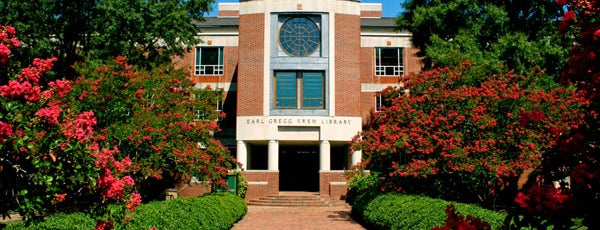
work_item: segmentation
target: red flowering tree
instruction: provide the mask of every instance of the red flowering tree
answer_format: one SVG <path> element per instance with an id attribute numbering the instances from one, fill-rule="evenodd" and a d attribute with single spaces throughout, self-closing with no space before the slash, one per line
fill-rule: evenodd
<path id="1" fill-rule="evenodd" d="M 56 211 L 96 208 L 94 215 L 100 228 L 108 223 L 114 227 L 113 219 L 118 224 L 140 204 L 139 194 L 133 193 L 132 188 L 135 183 L 128 175 L 130 169 L 123 166 L 131 163 L 114 160 L 110 151 L 100 149 L 97 141 L 104 139 L 97 135 L 94 128 L 98 122 L 92 111 L 76 112 L 70 109 L 64 99 L 72 92 L 72 81 L 56 80 L 42 86 L 39 81 L 52 67 L 55 58 L 43 60 L 35 59 L 31 65 L 22 69 L 14 69 L 15 64 L 11 62 L 11 52 L 20 45 L 13 27 L 0 25 L 0 78 L 6 82 L 0 85 L 0 210 L 4 217 L 10 210 L 16 210 L 29 221 Z M 125 212 L 114 212 L 114 210 L 128 210 Z"/>
<path id="2" fill-rule="evenodd" d="M 236 167 L 236 162 L 226 148 L 212 136 L 218 129 L 218 119 L 224 115 L 217 111 L 216 103 L 221 95 L 219 91 L 194 88 L 187 74 L 170 66 L 165 66 L 148 71 L 129 64 L 125 57 L 119 57 L 115 60 L 99 64 L 90 63 L 78 64 L 76 70 L 80 76 L 74 85 L 69 103 L 74 111 L 94 111 L 97 117 L 97 126 L 105 137 L 107 146 L 115 146 L 119 150 L 112 153 L 115 159 L 134 162 L 131 167 L 135 181 L 139 182 L 137 186 L 145 199 L 164 199 L 164 191 L 183 179 L 188 183 L 191 175 L 202 181 L 208 181 L 224 185 L 224 179 L 229 170 Z"/>
<path id="3" fill-rule="evenodd" d="M 529 78 L 509 72 L 492 76 L 480 76 L 468 62 L 455 69 L 442 68 L 407 76 L 402 81 L 402 87 L 389 88 L 383 93 L 389 102 L 388 106 L 375 113 L 370 125 L 356 139 L 352 148 L 362 150 L 366 168 L 383 173 L 386 189 L 405 192 L 424 192 L 433 196 L 443 196 L 450 199 L 461 199 L 480 202 L 486 206 L 493 206 L 499 196 L 511 200 L 516 192 L 518 178 L 523 172 L 540 167 L 546 155 L 557 154 L 557 146 L 561 143 L 567 148 L 574 137 L 570 134 L 584 124 L 582 108 L 588 103 L 576 94 L 573 88 L 559 87 L 542 74 L 529 74 L 537 78 Z"/>
<path id="4" fill-rule="evenodd" d="M 577 130 L 577 138 L 571 139 L 572 143 L 561 148 L 565 154 L 548 157 L 543 171 L 560 171 L 563 176 L 570 176 L 570 183 L 564 183 L 559 190 L 534 184 L 529 190 L 521 191 L 515 199 L 521 208 L 526 218 L 532 219 L 534 223 L 543 223 L 548 220 L 557 220 L 562 221 L 562 228 L 574 224 L 568 220 L 564 220 L 565 212 L 560 215 L 552 216 L 552 212 L 563 209 L 567 206 L 571 206 L 570 214 L 583 218 L 582 223 L 590 229 L 600 228 L 600 197 L 600 158 L 598 146 L 598 137 L 600 133 L 600 124 L 598 118 L 600 102 L 600 57 L 596 57 L 600 52 L 600 3 L 596 0 L 557 0 L 556 2 L 566 9 L 558 29 L 560 33 L 567 37 L 573 37 L 577 40 L 571 49 L 567 68 L 561 73 L 561 79 L 565 82 L 575 84 L 585 97 L 591 104 L 587 112 L 587 120 L 588 126 L 584 129 Z"/>

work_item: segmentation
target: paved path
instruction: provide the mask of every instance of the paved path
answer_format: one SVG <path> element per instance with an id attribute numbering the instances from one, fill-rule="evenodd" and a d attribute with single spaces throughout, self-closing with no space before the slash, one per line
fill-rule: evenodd
<path id="1" fill-rule="evenodd" d="M 248 211 L 241 221 L 240 221 L 233 226 L 232 230 L 254 230 L 258 229 L 263 230 L 324 230 L 364 230 L 365 228 L 350 218 L 350 207 L 276 207 L 252 206 L 248 206 Z"/>

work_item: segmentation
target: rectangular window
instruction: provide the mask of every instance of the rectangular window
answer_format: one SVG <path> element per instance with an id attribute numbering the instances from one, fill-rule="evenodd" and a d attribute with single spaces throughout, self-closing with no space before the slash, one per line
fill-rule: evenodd
<path id="1" fill-rule="evenodd" d="M 274 107 L 284 109 L 324 109 L 324 73 L 321 71 L 277 71 L 275 74 L 274 86 L 275 103 Z"/>
<path id="2" fill-rule="evenodd" d="M 375 112 L 383 112 L 383 108 L 389 107 L 391 106 L 391 102 L 390 98 L 386 98 L 385 95 L 384 96 L 382 92 L 377 92 L 375 95 Z"/>
<path id="3" fill-rule="evenodd" d="M 223 65 L 223 47 L 196 47 L 195 75 L 223 75 L 224 66 Z"/>
<path id="4" fill-rule="evenodd" d="M 404 69 L 403 48 L 389 48 L 375 48 L 375 74 L 378 76 L 399 76 L 404 75 Z"/>

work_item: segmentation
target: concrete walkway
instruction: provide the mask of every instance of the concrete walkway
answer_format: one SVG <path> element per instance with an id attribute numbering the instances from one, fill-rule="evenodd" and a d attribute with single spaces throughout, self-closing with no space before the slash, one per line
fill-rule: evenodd
<path id="1" fill-rule="evenodd" d="M 275 207 L 255 206 L 249 205 L 247 214 L 237 223 L 233 226 L 232 230 L 276 230 L 336 230 L 340 229 L 347 230 L 364 230 L 365 228 L 350 218 L 350 208 L 346 206 L 342 207 Z"/>

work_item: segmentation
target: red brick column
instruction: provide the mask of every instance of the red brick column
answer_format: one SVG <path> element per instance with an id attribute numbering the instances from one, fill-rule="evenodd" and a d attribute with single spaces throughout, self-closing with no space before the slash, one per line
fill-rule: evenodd
<path id="1" fill-rule="evenodd" d="M 321 171 L 319 174 L 320 187 L 319 191 L 321 196 L 329 196 L 336 199 L 342 199 L 346 194 L 347 190 L 346 179 L 343 171 Z"/>
<path id="2" fill-rule="evenodd" d="M 249 171 L 244 171 L 243 173 L 246 178 L 248 182 L 248 188 L 245 199 L 248 200 L 271 195 L 277 195 L 279 192 L 279 171 L 255 170 L 251 170 Z"/>
<path id="3" fill-rule="evenodd" d="M 360 80 L 360 71 L 361 65 L 360 56 L 361 52 L 360 47 L 360 15 L 335 14 L 335 66 L 335 79 L 336 88 L 335 97 L 336 104 L 335 106 L 336 116 L 361 116 L 361 112 L 360 93 L 361 89 Z"/>
<path id="4" fill-rule="evenodd" d="M 258 116 L 263 115 L 263 108 L 264 76 L 264 66 L 265 62 L 264 57 L 265 42 L 264 35 L 265 27 L 264 23 L 265 17 L 265 13 L 256 14 L 240 15 L 239 24 L 239 56 L 238 81 L 237 86 L 238 92 L 238 103 L 237 116 Z"/>

